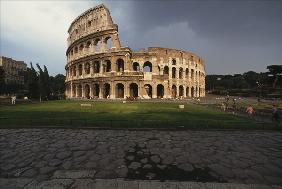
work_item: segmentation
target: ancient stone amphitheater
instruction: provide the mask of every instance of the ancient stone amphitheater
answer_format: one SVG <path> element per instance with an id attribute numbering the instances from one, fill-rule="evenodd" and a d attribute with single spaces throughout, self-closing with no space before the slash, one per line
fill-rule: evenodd
<path id="1" fill-rule="evenodd" d="M 65 93 L 67 98 L 83 98 L 87 99 L 98 98 L 108 98 L 112 99 L 123 98 L 135 99 L 164 98 L 178 98 L 201 97 L 205 96 L 205 67 L 203 59 L 193 53 L 175 49 L 155 47 L 149 47 L 148 50 L 143 49 L 137 52 L 133 51 L 128 47 L 122 47 L 118 35 L 118 26 L 113 23 L 109 10 L 103 5 L 99 5 L 86 11 L 75 19 L 71 24 L 68 30 L 69 35 L 68 40 L 68 47 L 66 53 L 67 57 L 66 74 L 66 91 Z"/>

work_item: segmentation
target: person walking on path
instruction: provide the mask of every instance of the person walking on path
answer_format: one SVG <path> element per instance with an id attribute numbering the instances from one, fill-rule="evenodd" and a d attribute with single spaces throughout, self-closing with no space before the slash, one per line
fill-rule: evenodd
<path id="1" fill-rule="evenodd" d="M 253 105 L 249 105 L 246 110 L 246 111 L 250 117 L 251 116 L 256 113 L 255 112 L 255 111 L 253 107 L 251 106 Z"/>
<path id="2" fill-rule="evenodd" d="M 273 104 L 272 113 L 272 120 L 278 122 L 279 122 L 279 116 L 277 107 L 274 105 Z"/>

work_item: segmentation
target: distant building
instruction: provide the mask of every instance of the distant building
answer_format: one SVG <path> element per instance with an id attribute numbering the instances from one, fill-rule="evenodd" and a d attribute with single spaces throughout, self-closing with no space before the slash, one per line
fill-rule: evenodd
<path id="1" fill-rule="evenodd" d="M 23 85 L 24 83 L 24 77 L 23 72 L 27 70 L 27 64 L 22 61 L 13 60 L 12 58 L 8 58 L 3 56 L 0 56 L 0 67 L 2 67 L 4 71 L 4 80 L 6 84 L 16 84 Z"/>

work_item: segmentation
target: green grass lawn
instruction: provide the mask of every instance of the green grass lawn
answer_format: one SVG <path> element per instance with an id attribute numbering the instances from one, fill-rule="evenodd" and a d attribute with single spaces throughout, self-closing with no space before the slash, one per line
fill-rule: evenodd
<path id="1" fill-rule="evenodd" d="M 120 127 L 131 128 L 150 127 L 173 128 L 177 127 L 200 128 L 263 128 L 276 128 L 276 126 L 271 124 L 260 124 L 251 119 L 239 117 L 216 110 L 215 109 L 193 104 L 185 104 L 185 109 L 179 109 L 178 104 L 177 103 L 137 102 L 128 102 L 124 104 L 121 102 L 104 102 L 70 101 L 49 101 L 51 102 L 46 102 L 31 104 L 21 104 L 13 106 L 0 106 L 0 128 L 15 127 L 37 127 L 44 126 L 67 127 Z M 81 107 L 81 103 L 91 103 L 93 107 Z"/>

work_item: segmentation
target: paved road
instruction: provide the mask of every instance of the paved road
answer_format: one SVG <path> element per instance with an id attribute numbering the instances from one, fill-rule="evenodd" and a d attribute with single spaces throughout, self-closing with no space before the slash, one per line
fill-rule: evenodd
<path id="1" fill-rule="evenodd" d="M 190 181 L 197 182 L 250 184 L 271 185 L 282 185 L 282 132 L 238 131 L 158 131 L 154 130 L 148 131 L 104 130 L 75 130 L 53 129 L 0 129 L 0 184 L 5 184 L 8 180 L 12 181 L 17 180 L 24 183 L 34 179 L 38 181 L 62 179 L 111 179 L 122 178 L 128 180 Z"/>

